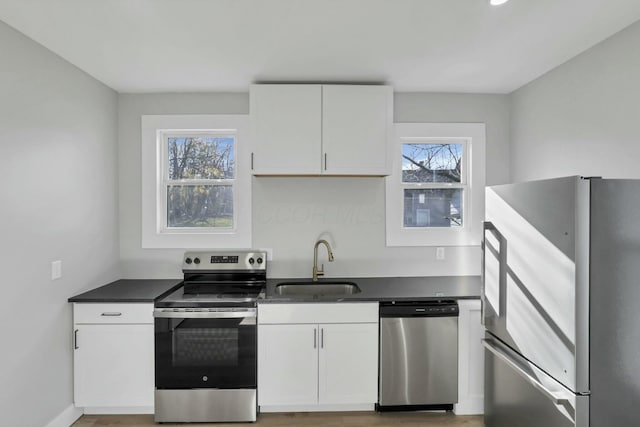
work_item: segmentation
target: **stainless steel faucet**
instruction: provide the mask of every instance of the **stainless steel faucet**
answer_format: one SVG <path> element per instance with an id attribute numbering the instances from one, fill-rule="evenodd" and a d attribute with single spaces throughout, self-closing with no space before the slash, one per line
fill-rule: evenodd
<path id="1" fill-rule="evenodd" d="M 333 262 L 334 258 L 330 245 L 326 240 L 322 239 L 316 242 L 314 248 L 314 257 L 313 274 L 312 281 L 317 281 L 319 276 L 324 276 L 324 267 L 323 263 L 319 270 L 317 265 L 318 259 L 318 245 L 323 244 L 327 247 L 328 257 L 329 262 Z"/>

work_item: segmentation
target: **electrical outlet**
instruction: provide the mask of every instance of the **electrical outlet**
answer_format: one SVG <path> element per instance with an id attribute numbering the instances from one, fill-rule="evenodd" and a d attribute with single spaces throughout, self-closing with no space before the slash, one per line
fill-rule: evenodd
<path id="1" fill-rule="evenodd" d="M 444 260 L 445 258 L 445 248 L 443 247 L 437 247 L 436 250 L 436 260 Z"/>
<path id="2" fill-rule="evenodd" d="M 51 262 L 51 280 L 56 280 L 61 278 L 62 276 L 62 262 L 61 260 L 58 260 Z"/>
<path id="3" fill-rule="evenodd" d="M 272 261 L 273 259 L 273 249 L 271 248 L 259 248 L 260 251 L 263 251 L 267 253 L 267 259 L 268 261 Z"/>

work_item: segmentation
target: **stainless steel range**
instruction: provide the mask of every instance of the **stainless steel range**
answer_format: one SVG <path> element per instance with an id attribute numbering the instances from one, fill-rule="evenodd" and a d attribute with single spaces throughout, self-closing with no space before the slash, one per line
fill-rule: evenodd
<path id="1" fill-rule="evenodd" d="M 257 299 L 264 291 L 266 280 L 266 253 L 257 251 L 186 252 L 183 261 L 184 286 L 155 303 L 155 422 L 232 422 L 255 421 L 257 412 L 256 394 L 257 384 L 257 337 L 256 314 Z"/>

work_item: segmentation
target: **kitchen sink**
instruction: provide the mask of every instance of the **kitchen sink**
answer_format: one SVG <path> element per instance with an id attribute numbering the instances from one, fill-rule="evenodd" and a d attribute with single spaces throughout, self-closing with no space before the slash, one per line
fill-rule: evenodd
<path id="1" fill-rule="evenodd" d="M 356 294 L 361 292 L 360 288 L 354 282 L 330 282 L 326 281 L 320 282 L 307 281 L 303 282 L 286 282 L 276 285 L 275 290 L 275 295 L 286 296 L 331 296 Z"/>

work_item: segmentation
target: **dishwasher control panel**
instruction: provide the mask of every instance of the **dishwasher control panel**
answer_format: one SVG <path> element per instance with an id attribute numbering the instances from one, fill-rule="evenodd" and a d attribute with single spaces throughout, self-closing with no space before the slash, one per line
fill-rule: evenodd
<path id="1" fill-rule="evenodd" d="M 394 301 L 390 302 L 384 302 L 380 304 L 380 317 L 457 317 L 459 314 L 458 304 L 454 301 L 420 302 L 401 302 Z"/>

